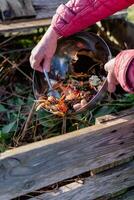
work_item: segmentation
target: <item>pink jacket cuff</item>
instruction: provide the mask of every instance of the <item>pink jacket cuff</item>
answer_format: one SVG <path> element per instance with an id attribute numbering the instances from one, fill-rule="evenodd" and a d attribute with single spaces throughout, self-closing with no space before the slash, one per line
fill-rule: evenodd
<path id="1" fill-rule="evenodd" d="M 134 93 L 134 50 L 125 50 L 123 51 L 116 56 L 114 69 L 114 73 L 117 80 L 121 86 L 125 91 L 130 93 Z"/>

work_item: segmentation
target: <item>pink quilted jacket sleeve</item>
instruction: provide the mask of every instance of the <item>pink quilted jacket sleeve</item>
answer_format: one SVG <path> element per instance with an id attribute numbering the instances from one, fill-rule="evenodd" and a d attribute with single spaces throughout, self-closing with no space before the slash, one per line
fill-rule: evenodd
<path id="1" fill-rule="evenodd" d="M 134 3 L 134 0 L 69 0 L 68 3 L 60 5 L 57 10 L 52 20 L 52 26 L 58 34 L 65 37 L 75 33 L 82 30 L 98 21 L 107 17 L 118 11 L 131 5 Z"/>
<path id="2" fill-rule="evenodd" d="M 121 52 L 116 56 L 114 69 L 114 73 L 116 78 L 124 90 L 130 93 L 133 93 L 134 95 L 134 49 L 130 49 L 132 50 L 125 50 Z"/>

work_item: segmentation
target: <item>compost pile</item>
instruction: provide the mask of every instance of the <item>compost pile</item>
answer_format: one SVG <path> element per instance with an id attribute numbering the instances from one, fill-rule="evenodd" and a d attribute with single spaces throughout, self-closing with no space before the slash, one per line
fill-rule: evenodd
<path id="1" fill-rule="evenodd" d="M 96 95 L 104 80 L 104 78 L 101 78 L 95 75 L 90 76 L 90 77 L 86 74 L 81 74 L 83 73 L 79 74 L 79 78 L 86 79 L 84 82 L 84 80 L 78 81 L 78 80 L 71 77 L 69 79 L 58 82 L 53 85 L 53 88 L 58 91 L 61 95 L 60 99 L 55 98 L 57 97 L 49 96 L 41 96 L 37 101 L 37 110 L 41 109 L 39 108 L 44 108 L 49 111 L 59 116 L 63 116 L 68 113 L 72 113 L 82 108 Z M 87 76 L 88 77 L 88 81 L 87 78 Z"/>
<path id="2" fill-rule="evenodd" d="M 94 52 L 84 49 L 82 49 L 76 53 L 71 62 L 71 66 L 70 68 L 71 72 L 70 74 L 68 73 L 64 80 L 60 76 L 56 77 L 57 82 L 53 84 L 53 89 L 57 90 L 60 94 L 61 98 L 59 99 L 56 98 L 52 96 L 47 96 L 47 94 L 44 95 L 46 96 L 40 96 L 37 101 L 37 109 L 38 111 L 41 107 L 59 116 L 63 116 L 66 114 L 74 113 L 74 112 L 78 111 L 88 104 L 90 100 L 94 97 L 101 88 L 102 85 L 106 77 L 106 73 L 104 69 L 104 64 L 101 60 L 97 59 L 97 58 Z"/>

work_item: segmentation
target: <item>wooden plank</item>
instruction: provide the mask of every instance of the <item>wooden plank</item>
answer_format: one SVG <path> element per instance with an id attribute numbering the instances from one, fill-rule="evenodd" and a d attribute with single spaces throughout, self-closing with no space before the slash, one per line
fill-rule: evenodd
<path id="1" fill-rule="evenodd" d="M 14 16 L 12 17 L 26 17 L 35 16 L 36 14 L 36 13 L 32 5 L 32 1 L 30 0 L 5 0 L 9 3 L 8 4 L 13 12 Z"/>
<path id="2" fill-rule="evenodd" d="M 9 8 L 7 2 L 2 0 L 0 0 L 0 10 L 1 18 L 4 19 L 5 19 L 5 17 L 4 13 L 7 12 L 8 8 Z"/>
<path id="3" fill-rule="evenodd" d="M 29 199 L 32 200 L 39 200 L 37 199 L 46 200 L 60 200 L 58 199 L 67 200 L 96 200 L 102 198 L 100 199 L 106 200 L 110 199 L 113 197 L 119 196 L 119 194 L 122 194 L 120 198 L 124 198 L 127 196 L 122 193 L 125 193 L 127 189 L 133 187 L 134 185 L 134 161 L 126 165 L 124 165 L 120 167 L 106 171 L 95 176 L 91 177 L 85 179 L 84 184 L 78 187 L 79 188 L 74 188 L 63 192 L 60 188 L 57 192 L 54 192 L 43 194 L 34 198 Z"/>
<path id="4" fill-rule="evenodd" d="M 132 120 L 126 118 L 115 121 L 110 124 L 102 125 L 98 125 L 90 127 L 64 135 L 56 137 L 21 147 L 1 154 L 0 165 L 0 194 L 1 200 L 7 200 L 27 193 L 55 183 L 80 174 L 90 170 L 96 173 L 108 168 L 115 166 L 133 159 L 134 153 L 134 115 Z"/>
<path id="5" fill-rule="evenodd" d="M 33 5 L 35 9 L 37 14 L 36 18 L 39 19 L 47 18 L 52 17 L 55 13 L 56 10 L 59 5 L 68 2 L 68 0 L 45 0 L 46 1 L 42 0 L 31 0 L 33 1 Z"/>
<path id="6" fill-rule="evenodd" d="M 23 30 L 32 28 L 36 28 L 45 26 L 50 25 L 52 16 L 55 14 L 57 8 L 60 4 L 68 2 L 68 0 L 50 0 L 52 1 L 46 0 L 32 0 L 34 8 L 35 8 L 36 13 L 36 17 L 32 19 L 26 19 L 22 21 L 22 20 L 7 21 L 6 23 L 0 23 L 0 32 L 10 32 Z M 4 1 L 2 0 L 0 0 L 0 1 Z"/>
<path id="7" fill-rule="evenodd" d="M 40 19 L 42 20 L 38 20 L 30 21 L 32 20 L 22 21 L 18 22 L 16 21 L 13 23 L 0 24 L 0 31 L 1 33 L 8 32 L 14 32 L 22 30 L 29 29 L 38 28 L 50 25 L 51 21 L 51 19 Z"/>
<path id="8" fill-rule="evenodd" d="M 127 191 L 126 190 L 125 194 L 123 194 L 118 197 L 116 197 L 109 200 L 134 200 L 134 189 L 131 189 Z"/>
<path id="9" fill-rule="evenodd" d="M 54 196 L 58 197 L 59 199 L 57 200 L 59 200 L 61 196 L 60 195 L 66 192 L 68 192 L 72 191 L 72 190 L 80 187 L 84 185 L 75 182 L 59 188 L 60 189 L 53 191 L 55 192 L 50 191 L 52 192 L 49 191 L 49 195 L 47 191 L 45 194 L 45 192 L 41 195 L 39 195 L 35 197 L 28 199 L 31 200 L 49 200 L 50 197 L 52 197 L 51 199 L 53 200 Z M 106 194 L 105 193 L 105 198 L 104 196 L 100 199 L 99 197 L 99 200 L 134 200 L 134 189 L 131 189 L 127 188 L 129 189 L 124 189 L 124 191 L 119 190 L 118 192 L 116 191 L 117 192 L 113 194 L 111 194 L 115 196 L 116 194 L 116 197 L 112 198 L 107 196 L 111 196 Z M 68 194 L 65 195 L 68 195 L 69 194 L 69 198 L 70 197 L 70 193 L 68 193 Z M 96 188 L 94 188 L 95 190 L 95 195 L 96 193 Z M 122 194 L 118 196 L 119 193 L 123 193 Z M 133 184 L 132 182 L 132 186 L 133 188 Z M 122 186 L 123 185 L 121 185 L 120 190 Z M 104 190 L 105 192 L 105 187 Z M 67 200 L 66 198 L 65 200 Z M 85 200 L 87 200 L 86 198 Z M 96 200 L 98 200 L 97 198 Z M 112 188 L 113 190 L 113 187 Z"/>
<path id="10" fill-rule="evenodd" d="M 34 9 L 32 5 L 32 1 L 30 0 L 5 0 L 7 1 L 0 0 L 0 6 L 1 16 L 2 20 L 7 20 L 7 19 L 9 20 L 13 18 L 22 17 L 20 18 L 35 16 L 36 14 Z"/>
<path id="11" fill-rule="evenodd" d="M 111 121 L 116 120 L 120 118 L 134 114 L 134 107 L 131 108 L 127 109 L 126 109 L 117 113 L 107 115 L 96 118 L 95 123 L 96 124 L 107 123 Z"/>
<path id="12" fill-rule="evenodd" d="M 10 16 L 2 16 L 3 19 L 9 19 L 15 17 L 19 17 L 34 16 L 36 15 L 35 19 L 41 19 L 50 18 L 55 14 L 56 10 L 60 4 L 64 4 L 69 1 L 67 0 L 50 0 L 52 1 L 47 0 L 43 1 L 45 0 L 5 0 L 7 1 L 0 0 L 0 7 L 3 14 L 4 14 L 5 10 L 7 12 L 8 10 L 8 15 Z M 35 7 L 35 11 L 34 9 Z"/>

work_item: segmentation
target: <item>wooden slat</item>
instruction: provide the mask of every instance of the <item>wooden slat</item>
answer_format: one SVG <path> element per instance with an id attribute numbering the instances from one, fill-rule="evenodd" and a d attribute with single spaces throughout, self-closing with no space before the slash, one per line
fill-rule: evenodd
<path id="1" fill-rule="evenodd" d="M 118 197 L 113 198 L 110 200 L 134 200 L 134 189 L 130 189 L 130 192 L 129 190 L 124 193 L 126 194 L 123 194 Z"/>
<path id="2" fill-rule="evenodd" d="M 85 180 L 84 184 L 79 187 L 78 188 L 63 192 L 60 191 L 43 194 L 34 198 L 29 199 L 32 200 L 37 200 L 41 199 L 42 200 L 61 200 L 59 199 L 66 200 L 96 200 L 100 198 L 104 200 L 106 200 L 119 195 L 120 194 L 126 192 L 127 189 L 133 187 L 134 185 L 134 162 L 132 162 L 126 165 L 119 167 L 97 175 L 96 176 L 85 179 Z M 127 196 L 122 194 L 122 197 L 120 197 L 120 200 L 124 198 L 124 200 L 126 200 L 125 197 L 128 199 Z"/>
<path id="3" fill-rule="evenodd" d="M 0 18 L 5 19 L 4 12 L 5 14 L 5 10 L 6 12 L 8 8 L 9 8 L 7 2 L 7 1 L 0 0 L 0 14 L 1 14 Z"/>
<path id="4" fill-rule="evenodd" d="M 1 34 L 3 32 L 13 32 L 13 31 L 15 32 L 21 30 L 36 28 L 42 27 L 50 25 L 51 21 L 51 19 L 42 19 L 40 20 L 36 20 L 32 21 L 30 20 L 17 22 L 4 24 L 0 24 L 0 30 Z"/>
<path id="5" fill-rule="evenodd" d="M 35 8 L 37 14 L 36 19 L 41 19 L 51 17 L 54 15 L 56 10 L 59 5 L 68 2 L 68 0 L 50 0 L 52 1 L 48 0 L 31 0 L 33 1 L 33 5 Z"/>
<path id="6" fill-rule="evenodd" d="M 2 20 L 6 20 L 6 19 L 10 20 L 10 19 L 19 17 L 23 17 L 27 18 L 25 17 L 35 16 L 36 14 L 34 9 L 32 5 L 32 1 L 30 0 L 5 0 L 7 1 L 0 0 L 0 6 L 1 16 Z"/>
<path id="7" fill-rule="evenodd" d="M 45 26 L 50 25 L 51 19 L 52 17 L 55 13 L 58 6 L 63 3 L 65 3 L 69 0 L 36 0 L 32 0 L 34 8 L 35 8 L 36 13 L 36 17 L 32 19 L 19 20 L 9 21 L 5 23 L 0 22 L 0 33 L 5 32 L 22 31 L 26 29 L 42 27 Z M 0 0 L 0 1 L 4 1 L 2 0 Z"/>
<path id="8" fill-rule="evenodd" d="M 85 172 L 91 170 L 95 173 L 99 172 L 105 169 L 115 166 L 133 159 L 134 153 L 134 121 L 127 117 L 123 118 L 105 125 L 98 125 L 83 129 L 78 131 L 39 142 L 11 150 L 1 154 L 0 165 L 0 200 L 7 200 L 27 193 L 35 190 L 80 174 Z M 134 119 L 134 115 L 130 117 Z"/>
<path id="9" fill-rule="evenodd" d="M 13 12 L 13 17 L 23 17 L 27 18 L 25 17 L 35 16 L 36 14 L 34 9 L 32 5 L 32 1 L 30 0 L 7 0 L 8 4 L 10 8 Z"/>
<path id="10" fill-rule="evenodd" d="M 128 109 L 126 109 L 117 113 L 107 115 L 96 118 L 95 124 L 98 124 L 105 123 L 105 124 L 110 122 L 114 120 L 116 120 L 123 117 L 127 116 L 131 115 L 130 116 L 134 114 L 134 107 Z"/>

